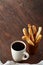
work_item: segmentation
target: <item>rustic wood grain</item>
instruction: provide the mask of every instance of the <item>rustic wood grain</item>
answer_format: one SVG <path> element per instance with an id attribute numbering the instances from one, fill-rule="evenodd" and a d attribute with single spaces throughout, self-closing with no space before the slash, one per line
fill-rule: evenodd
<path id="1" fill-rule="evenodd" d="M 27 27 L 28 22 L 29 23 L 34 24 L 38 26 L 39 26 L 39 25 L 43 27 L 43 0 L 0 0 L 0 61 L 1 59 L 3 63 L 7 61 L 8 60 L 12 60 L 12 58 L 10 49 L 10 45 L 13 41 L 18 40 L 22 40 L 21 37 L 23 35 L 22 30 L 23 27 Z M 42 39 L 39 45 L 39 49 L 38 53 L 32 56 L 29 56 L 31 57 L 27 60 L 22 62 L 31 63 L 36 63 L 42 60 L 43 60 L 43 39 Z M 43 35 L 43 30 L 42 33 Z"/>

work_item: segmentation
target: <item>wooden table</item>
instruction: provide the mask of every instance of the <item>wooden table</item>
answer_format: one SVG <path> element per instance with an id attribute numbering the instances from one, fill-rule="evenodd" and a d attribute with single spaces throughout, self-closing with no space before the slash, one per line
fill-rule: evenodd
<path id="1" fill-rule="evenodd" d="M 23 40 L 21 38 L 23 34 L 22 31 L 22 30 L 25 26 L 26 28 L 28 23 L 34 24 L 38 26 L 42 26 L 43 28 L 43 0 L 0 0 L 0 59 L 3 63 L 7 61 L 8 60 L 12 60 L 12 58 L 10 48 L 11 43 L 16 40 Z M 22 62 L 29 63 L 37 63 L 42 60 L 43 60 L 43 39 L 42 39 L 39 45 L 39 50 L 37 54 L 33 55 L 31 55 L 29 59 L 25 61 Z M 42 33 L 43 35 L 43 30 Z"/>

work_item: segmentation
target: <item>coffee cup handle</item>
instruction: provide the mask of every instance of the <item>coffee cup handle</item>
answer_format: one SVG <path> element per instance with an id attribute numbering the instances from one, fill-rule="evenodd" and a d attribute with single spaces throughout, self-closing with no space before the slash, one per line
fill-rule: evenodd
<path id="1" fill-rule="evenodd" d="M 27 60 L 29 58 L 29 54 L 26 52 L 22 53 L 24 54 L 22 60 Z"/>

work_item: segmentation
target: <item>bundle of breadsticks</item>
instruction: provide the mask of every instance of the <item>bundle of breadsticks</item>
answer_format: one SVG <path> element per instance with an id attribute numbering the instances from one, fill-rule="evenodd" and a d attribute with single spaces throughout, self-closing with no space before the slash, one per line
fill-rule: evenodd
<path id="1" fill-rule="evenodd" d="M 28 30 L 25 28 L 23 28 L 23 33 L 24 35 L 22 37 L 23 40 L 27 41 L 27 43 L 33 46 L 36 44 L 34 43 L 38 44 L 36 43 L 40 43 L 39 42 L 42 38 L 42 33 L 41 35 L 42 27 L 38 27 L 37 29 L 37 26 L 29 24 L 28 25 Z"/>

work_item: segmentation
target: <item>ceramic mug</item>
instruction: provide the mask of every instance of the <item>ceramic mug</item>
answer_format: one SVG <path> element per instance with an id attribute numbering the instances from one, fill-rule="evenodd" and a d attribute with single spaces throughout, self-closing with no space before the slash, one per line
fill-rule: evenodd
<path id="1" fill-rule="evenodd" d="M 29 57 L 29 55 L 26 51 L 26 44 L 22 41 L 17 41 L 19 40 L 12 42 L 11 47 L 11 52 L 13 60 L 16 61 L 27 60 Z M 21 46 L 25 45 L 24 46 L 24 47 Z M 18 46 L 17 47 L 17 45 L 18 45 Z M 25 58 L 25 56 L 26 56 L 26 57 Z"/>

